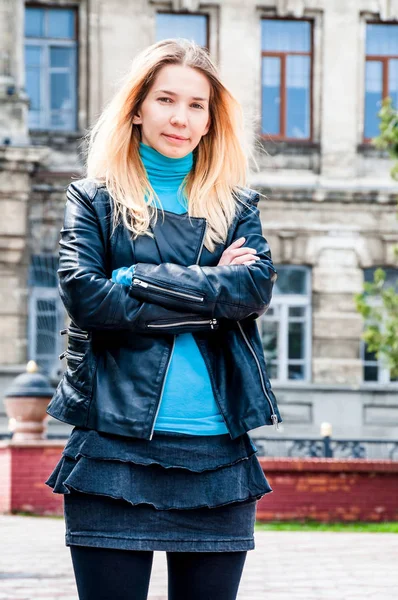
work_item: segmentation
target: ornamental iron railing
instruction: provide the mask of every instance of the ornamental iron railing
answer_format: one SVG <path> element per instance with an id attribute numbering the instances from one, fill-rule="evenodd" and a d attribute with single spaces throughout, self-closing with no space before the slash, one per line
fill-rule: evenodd
<path id="1" fill-rule="evenodd" d="M 398 460 L 398 440 L 382 440 L 372 439 L 368 440 L 332 439 L 329 435 L 322 438 L 313 439 L 281 438 L 273 438 L 257 437 L 253 436 L 252 439 L 258 450 L 258 456 L 267 457 L 296 457 L 319 458 L 337 458 L 344 459 L 348 458 L 365 459 L 377 459 Z"/>

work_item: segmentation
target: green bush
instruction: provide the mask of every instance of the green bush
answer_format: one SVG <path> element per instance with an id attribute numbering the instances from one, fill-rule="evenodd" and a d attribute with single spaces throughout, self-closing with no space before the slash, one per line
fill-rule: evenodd
<path id="1" fill-rule="evenodd" d="M 392 377 L 398 377 L 398 292 L 393 286 L 386 287 L 386 272 L 381 269 L 376 269 L 373 283 L 365 283 L 363 292 L 355 295 L 356 308 L 366 321 L 366 325 L 363 335 L 365 341 L 370 352 L 374 352 L 378 358 L 383 357 L 390 368 Z M 382 102 L 382 107 L 378 114 L 380 120 L 379 124 L 380 134 L 371 140 L 377 148 L 386 150 L 394 162 L 390 172 L 393 179 L 398 181 L 398 111 L 393 107 L 391 98 L 387 97 Z M 396 247 L 395 252 L 397 257 L 398 251 Z"/>

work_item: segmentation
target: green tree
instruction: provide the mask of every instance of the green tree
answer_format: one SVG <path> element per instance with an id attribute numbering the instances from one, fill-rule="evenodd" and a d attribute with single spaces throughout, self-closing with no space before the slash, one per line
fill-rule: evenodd
<path id="1" fill-rule="evenodd" d="M 356 308 L 363 317 L 366 323 L 363 337 L 370 352 L 374 352 L 378 358 L 383 358 L 390 367 L 392 377 L 398 377 L 398 299 L 397 286 L 386 286 L 386 272 L 381 269 L 376 269 L 373 282 L 364 284 L 363 292 L 355 295 Z M 371 140 L 375 147 L 386 150 L 394 162 L 390 172 L 393 179 L 398 181 L 398 111 L 393 107 L 391 98 L 387 97 L 383 100 L 381 109 L 378 114 L 380 120 L 379 124 L 380 134 Z M 398 256 L 398 247 L 394 253 Z"/>

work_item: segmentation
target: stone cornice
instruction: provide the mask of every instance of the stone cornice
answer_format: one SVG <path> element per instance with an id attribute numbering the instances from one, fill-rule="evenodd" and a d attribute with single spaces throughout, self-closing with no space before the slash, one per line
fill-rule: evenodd
<path id="1" fill-rule="evenodd" d="M 9 169 L 15 170 L 15 165 L 19 165 L 22 163 L 27 163 L 34 164 L 43 161 L 49 152 L 49 148 L 42 146 L 16 146 L 0 145 L 0 170 Z"/>
<path id="2" fill-rule="evenodd" d="M 360 188 L 348 186 L 346 187 L 327 187 L 312 185 L 300 185 L 294 186 L 272 185 L 257 184 L 253 182 L 251 186 L 266 196 L 268 202 L 278 201 L 312 202 L 317 204 L 326 203 L 369 204 L 377 204 L 382 206 L 389 205 L 397 206 L 398 197 L 398 188 Z"/>

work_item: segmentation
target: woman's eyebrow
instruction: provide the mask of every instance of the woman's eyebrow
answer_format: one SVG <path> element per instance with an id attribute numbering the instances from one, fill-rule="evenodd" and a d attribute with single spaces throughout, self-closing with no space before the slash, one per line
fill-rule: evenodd
<path id="1" fill-rule="evenodd" d="M 176 93 L 171 91 L 160 89 L 158 90 L 156 90 L 155 93 L 164 93 L 174 96 L 178 95 Z M 193 100 L 197 100 L 207 102 L 209 101 L 205 98 L 201 97 L 192 97 Z"/>

